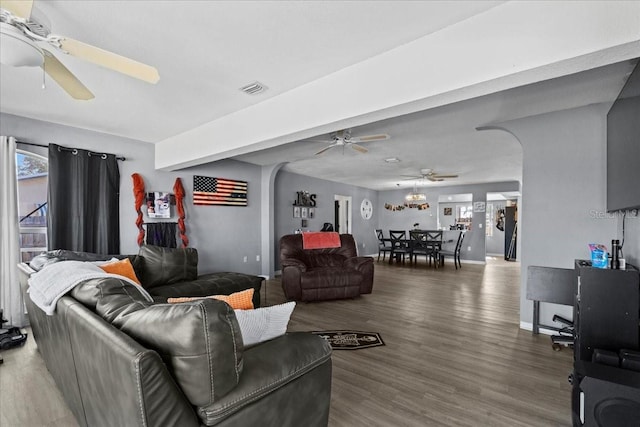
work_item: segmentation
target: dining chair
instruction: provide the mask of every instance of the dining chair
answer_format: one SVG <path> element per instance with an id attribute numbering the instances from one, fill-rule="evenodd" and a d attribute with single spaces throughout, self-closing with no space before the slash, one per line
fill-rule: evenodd
<path id="1" fill-rule="evenodd" d="M 422 230 L 409 230 L 409 243 L 410 245 L 412 258 L 417 261 L 417 255 L 424 255 L 428 261 L 431 254 L 431 250 L 427 243 L 427 232 Z"/>
<path id="2" fill-rule="evenodd" d="M 389 232 L 391 245 L 390 260 L 390 264 L 395 257 L 398 262 L 401 256 L 402 258 L 402 262 L 405 263 L 405 256 L 409 254 L 411 258 L 411 249 L 408 244 L 406 237 L 406 230 L 390 230 Z"/>
<path id="3" fill-rule="evenodd" d="M 378 259 L 377 259 L 379 262 L 380 255 L 382 252 L 383 256 L 383 262 L 386 258 L 386 254 L 387 252 L 391 253 L 392 252 L 392 248 L 389 239 L 385 239 L 383 233 L 382 229 L 376 229 L 375 232 L 377 238 L 379 243 L 378 250 Z"/>
<path id="4" fill-rule="evenodd" d="M 460 267 L 461 269 L 460 255 L 462 244 L 466 233 L 464 231 L 460 231 L 454 249 L 441 249 L 439 252 L 439 263 L 444 266 L 445 256 L 449 256 L 453 257 L 456 270 Z"/>
<path id="5" fill-rule="evenodd" d="M 439 253 L 442 248 L 443 231 L 439 230 L 426 230 L 426 242 L 429 249 L 429 265 L 431 265 L 432 259 L 436 268 L 437 268 L 440 263 Z"/>

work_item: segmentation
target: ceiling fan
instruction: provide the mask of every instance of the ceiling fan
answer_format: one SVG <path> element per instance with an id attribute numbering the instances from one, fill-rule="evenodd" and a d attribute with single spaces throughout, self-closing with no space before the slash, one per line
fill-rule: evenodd
<path id="1" fill-rule="evenodd" d="M 2 40 L 2 50 L 0 54 L 0 63 L 17 67 L 24 66 L 39 66 L 74 99 L 87 100 L 95 97 L 51 52 L 41 45 L 55 48 L 57 52 L 70 55 L 150 83 L 156 83 L 159 79 L 158 71 L 153 67 L 70 38 L 53 34 L 45 24 L 32 16 L 33 0 L 0 0 L 0 36 Z"/>
<path id="2" fill-rule="evenodd" d="M 425 179 L 434 182 L 444 181 L 446 179 L 456 178 L 459 176 L 456 174 L 440 174 L 435 172 L 431 169 L 420 169 L 420 176 L 408 176 L 404 175 L 406 180 Z"/>
<path id="3" fill-rule="evenodd" d="M 385 140 L 390 138 L 390 136 L 386 134 L 369 135 L 356 137 L 351 137 L 351 130 L 340 130 L 331 134 L 329 140 L 312 140 L 312 142 L 320 142 L 329 143 L 330 145 L 315 153 L 315 155 L 319 155 L 332 148 L 337 147 L 349 147 L 361 153 L 367 153 L 369 150 L 357 144 L 368 142 Z"/>

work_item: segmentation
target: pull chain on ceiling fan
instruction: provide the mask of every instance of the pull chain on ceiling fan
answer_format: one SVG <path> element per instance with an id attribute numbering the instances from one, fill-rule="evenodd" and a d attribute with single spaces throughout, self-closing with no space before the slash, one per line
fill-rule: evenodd
<path id="1" fill-rule="evenodd" d="M 39 22 L 32 16 L 33 0 L 0 0 L 0 35 L 3 47 L 0 56 L 0 63 L 17 67 L 24 66 L 39 66 L 74 99 L 85 100 L 94 98 L 93 94 L 50 51 L 40 46 L 42 44 L 53 47 L 59 52 L 76 57 L 129 76 L 154 84 L 159 81 L 159 74 L 156 68 L 67 37 L 52 34 L 46 26 Z"/>

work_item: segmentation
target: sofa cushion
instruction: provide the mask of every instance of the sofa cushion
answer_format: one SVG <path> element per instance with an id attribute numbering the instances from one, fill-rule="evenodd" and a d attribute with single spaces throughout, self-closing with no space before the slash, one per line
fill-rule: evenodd
<path id="1" fill-rule="evenodd" d="M 213 295 L 225 295 L 251 288 L 254 288 L 253 303 L 254 307 L 260 307 L 260 291 L 262 283 L 264 279 L 262 277 L 239 273 L 231 272 L 220 272 L 201 275 L 195 280 L 154 287 L 148 291 L 155 297 L 166 297 L 164 301 L 170 297 L 182 297 L 186 296 L 197 297 L 201 297 Z"/>
<path id="2" fill-rule="evenodd" d="M 242 357 L 243 347 L 240 329 L 232 308 L 221 301 L 210 299 L 202 299 L 197 301 L 178 304 L 156 304 L 115 318 L 113 324 L 145 346 L 159 353 L 190 402 L 197 407 L 210 405 L 232 390 L 239 382 L 243 367 Z"/>
<path id="3" fill-rule="evenodd" d="M 319 252 L 314 254 L 314 251 L 310 251 L 307 255 L 308 267 L 314 268 L 317 267 L 341 267 L 345 261 L 346 257 L 338 254 L 324 253 Z"/>
<path id="4" fill-rule="evenodd" d="M 84 305 L 98 314 L 109 323 L 112 323 L 115 318 L 133 311 L 144 309 L 154 303 L 147 301 L 135 286 L 115 277 L 107 277 L 105 278 L 96 278 L 83 281 L 71 290 L 70 295 Z"/>
<path id="5" fill-rule="evenodd" d="M 133 285 L 115 278 L 109 277 L 85 281 L 74 288 L 70 294 L 86 306 L 93 310 L 105 320 L 129 335 L 146 347 L 158 352 L 187 397 L 193 405 L 208 405 L 237 385 L 242 370 L 243 343 L 239 326 L 232 308 L 221 301 L 208 299 L 180 304 L 159 304 L 146 301 Z"/>
<path id="6" fill-rule="evenodd" d="M 29 263 L 29 267 L 36 271 L 40 270 L 48 265 L 62 261 L 89 261 L 87 262 L 107 261 L 114 258 L 120 259 L 129 258 L 133 258 L 126 255 L 107 255 L 59 249 L 40 254 L 33 258 Z"/>
<path id="7" fill-rule="evenodd" d="M 295 306 L 295 302 L 289 302 L 283 304 L 251 310 L 235 310 L 236 317 L 241 329 L 244 347 L 248 347 L 261 342 L 267 341 L 285 334 L 292 313 Z"/>
<path id="8" fill-rule="evenodd" d="M 145 288 L 153 288 L 158 286 L 193 280 L 197 279 L 197 275 L 198 254 L 196 248 L 169 248 L 147 245 L 143 245 L 140 249 L 135 264 L 136 270 L 142 283 Z"/>
<path id="9" fill-rule="evenodd" d="M 101 269 L 108 273 L 124 276 L 124 277 L 128 278 L 139 285 L 141 285 L 140 281 L 137 277 L 132 264 L 128 258 L 126 258 L 121 260 L 113 261 L 98 265 Z"/>
<path id="10" fill-rule="evenodd" d="M 233 309 L 248 310 L 254 309 L 252 301 L 254 290 L 255 289 L 251 288 L 243 291 L 233 293 L 229 295 L 214 295 L 202 297 L 184 297 L 168 298 L 167 302 L 171 304 L 187 302 L 193 301 L 205 298 L 210 298 L 222 301 L 230 305 Z"/>
<path id="11" fill-rule="evenodd" d="M 362 273 L 357 270 L 350 270 L 339 268 L 326 267 L 324 268 L 314 268 L 309 270 L 301 275 L 301 282 L 300 286 L 302 289 L 309 288 L 331 288 L 353 286 L 358 286 L 362 280 L 363 276 Z"/>

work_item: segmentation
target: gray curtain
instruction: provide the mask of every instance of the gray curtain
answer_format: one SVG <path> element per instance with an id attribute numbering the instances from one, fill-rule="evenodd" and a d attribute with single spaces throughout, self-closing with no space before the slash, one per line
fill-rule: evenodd
<path id="1" fill-rule="evenodd" d="M 48 235 L 49 249 L 63 249 L 104 254 L 116 254 L 120 252 L 119 231 L 119 188 L 120 178 L 116 156 L 112 154 L 95 153 L 85 150 L 62 147 L 55 144 L 49 144 L 48 208 Z"/>
<path id="2" fill-rule="evenodd" d="M 0 143 L 0 308 L 4 309 L 4 316 L 12 326 L 23 326 L 27 323 L 24 313 L 23 297 L 18 280 L 18 264 L 20 260 L 18 210 L 17 195 L 16 158 L 16 140 L 12 137 L 0 136 Z"/>

